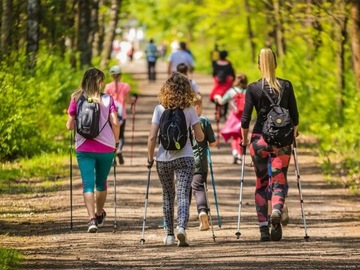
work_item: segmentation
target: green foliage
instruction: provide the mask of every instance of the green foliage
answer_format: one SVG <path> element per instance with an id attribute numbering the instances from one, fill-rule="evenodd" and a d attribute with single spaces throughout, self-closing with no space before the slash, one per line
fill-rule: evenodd
<path id="1" fill-rule="evenodd" d="M 63 184 L 63 180 L 69 176 L 69 154 L 64 152 L 60 152 L 56 153 L 46 153 L 27 159 L 26 158 L 20 159 L 16 162 L 8 162 L 0 164 L 2 167 L 0 171 L 0 193 L 29 193 L 59 190 Z M 73 162 L 75 165 L 75 159 L 73 156 Z"/>
<path id="2" fill-rule="evenodd" d="M 64 61 L 58 57 L 43 53 L 39 55 L 36 69 L 34 73 L 28 73 L 26 69 L 26 59 L 25 55 L 12 55 L 8 60 L 1 63 L 0 74 L 1 79 L 0 88 L 2 92 L 1 99 L 0 115 L 2 120 L 0 124 L 0 160 L 13 160 L 19 157 L 30 157 L 37 153 L 52 151 L 63 148 L 61 140 L 65 133 L 66 110 L 68 105 L 70 94 L 77 86 L 79 82 L 80 73 L 70 69 Z"/>
<path id="3" fill-rule="evenodd" d="M 22 260 L 22 256 L 21 253 L 13 249 L 3 248 L 5 247 L 0 247 L 0 270 L 4 270 L 17 269 L 19 268 L 19 264 Z"/>
<path id="4" fill-rule="evenodd" d="M 66 150 L 69 144 L 68 137 L 68 132 L 65 126 L 67 118 L 67 110 L 72 92 L 79 87 L 84 70 L 78 70 L 70 68 L 70 60 L 68 55 L 60 56 L 40 51 L 38 57 L 36 69 L 30 73 L 26 68 L 27 61 L 25 54 L 14 54 L 0 63 L 0 101 L 2 105 L 0 108 L 0 117 L 2 120 L 0 123 L 0 161 L 12 161 L 22 157 L 28 158 L 51 152 L 57 153 Z M 124 73 L 123 80 L 130 83 L 133 94 L 138 91 L 137 86 L 129 76 Z M 106 82 L 110 82 L 111 78 L 105 70 L 106 78 Z"/>
<path id="5" fill-rule="evenodd" d="M 358 107 L 360 96 L 360 90 L 355 88 L 353 69 L 351 61 L 351 36 L 346 40 L 343 71 L 339 71 L 339 45 L 343 38 L 340 27 L 341 21 L 344 17 L 350 18 L 349 6 L 337 1 L 318 2 L 311 4 L 307 1 L 280 1 L 280 12 L 276 15 L 271 1 L 262 1 L 250 0 L 244 1 L 225 0 L 220 2 L 215 0 L 193 1 L 172 1 L 132 0 L 127 9 L 131 17 L 136 18 L 146 31 L 146 35 L 160 41 L 169 43 L 174 40 L 185 40 L 195 56 L 196 71 L 211 72 L 210 52 L 216 42 L 221 49 L 226 49 L 236 71 L 247 73 L 250 83 L 261 76 L 252 52 L 252 41 L 255 45 L 256 55 L 261 48 L 268 46 L 277 51 L 275 30 L 277 15 L 280 19 L 281 29 L 285 46 L 285 54 L 278 58 L 277 76 L 291 80 L 293 84 L 300 113 L 300 133 L 314 135 L 319 141 L 319 149 L 326 157 L 331 153 L 336 153 L 336 159 L 328 159 L 332 167 L 341 166 L 347 173 L 359 176 L 359 172 L 355 168 L 360 156 L 360 125 L 356 125 L 358 121 Z M 340 75 L 345 78 L 345 88 L 341 89 Z M 249 24 L 254 35 L 249 37 Z"/>

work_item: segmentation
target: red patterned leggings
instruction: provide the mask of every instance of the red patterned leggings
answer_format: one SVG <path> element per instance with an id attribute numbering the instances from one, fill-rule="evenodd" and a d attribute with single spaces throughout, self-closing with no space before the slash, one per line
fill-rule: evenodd
<path id="1" fill-rule="evenodd" d="M 291 146 L 280 148 L 276 156 L 272 151 L 272 147 L 268 146 L 261 135 L 262 134 L 253 134 L 251 138 L 251 143 L 249 148 L 253 163 L 256 176 L 255 202 L 257 215 L 260 226 L 266 225 L 268 221 L 267 215 L 268 211 L 268 200 L 271 200 L 273 210 L 277 209 L 282 211 L 283 205 L 285 201 L 285 197 L 287 181 L 287 174 L 291 153 Z M 269 154 L 271 154 L 271 160 L 272 176 L 269 180 L 268 166 L 269 158 Z M 268 192 L 270 188 L 272 192 L 272 195 Z"/>

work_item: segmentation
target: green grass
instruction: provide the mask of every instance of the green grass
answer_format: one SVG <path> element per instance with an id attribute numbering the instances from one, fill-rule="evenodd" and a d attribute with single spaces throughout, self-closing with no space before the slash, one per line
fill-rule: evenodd
<path id="1" fill-rule="evenodd" d="M 60 189 L 65 178 L 69 176 L 69 156 L 64 153 L 52 153 L 48 154 L 44 154 L 28 159 L 23 159 L 13 162 L 2 163 L 0 173 L 0 194 L 3 193 L 13 194 L 26 193 L 51 191 L 55 191 Z M 76 159 L 73 155 L 73 165 L 76 161 Z"/>
<path id="2" fill-rule="evenodd" d="M 18 269 L 18 266 L 21 261 L 22 261 L 22 257 L 21 253 L 13 249 L 11 249 L 0 247 L 0 270 Z"/>
<path id="3" fill-rule="evenodd" d="M 322 157 L 322 171 L 324 172 L 326 179 L 329 183 L 335 183 L 347 188 L 351 191 L 356 194 L 360 194 L 360 168 L 359 153 L 353 151 L 352 153 L 348 152 L 348 156 L 341 155 L 340 153 L 329 153 Z"/>

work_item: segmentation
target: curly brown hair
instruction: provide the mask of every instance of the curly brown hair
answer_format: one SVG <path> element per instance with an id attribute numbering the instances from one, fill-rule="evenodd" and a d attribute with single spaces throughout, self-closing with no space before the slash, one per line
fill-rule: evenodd
<path id="1" fill-rule="evenodd" d="M 188 107 L 192 106 L 195 93 L 193 90 L 187 77 L 182 74 L 178 72 L 173 72 L 170 76 L 160 90 L 159 95 L 159 99 L 160 103 L 164 108 L 169 109 L 173 109 L 177 108 L 184 109 Z"/>

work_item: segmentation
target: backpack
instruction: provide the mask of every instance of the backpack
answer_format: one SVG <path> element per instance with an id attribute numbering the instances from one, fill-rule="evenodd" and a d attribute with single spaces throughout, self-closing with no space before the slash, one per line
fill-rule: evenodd
<path id="1" fill-rule="evenodd" d="M 178 108 L 174 109 L 165 109 L 160 118 L 159 131 L 159 140 L 160 141 L 165 150 L 180 150 L 186 145 L 188 137 L 188 127 L 187 127 L 185 115 L 182 109 Z"/>
<path id="2" fill-rule="evenodd" d="M 107 122 L 104 125 L 101 129 L 99 128 L 100 116 L 100 104 L 92 101 L 91 98 L 86 98 L 83 94 L 79 99 L 80 101 L 77 107 L 76 122 L 76 132 L 80 135 L 87 139 L 92 139 L 97 137 L 103 129 Z"/>
<path id="3" fill-rule="evenodd" d="M 262 131 L 262 135 L 266 143 L 270 145 L 274 145 L 279 148 L 293 144 L 294 136 L 294 127 L 290 117 L 289 110 L 284 108 L 280 106 L 281 96 L 281 92 L 276 105 L 274 102 L 266 91 L 262 88 L 263 91 L 271 103 L 271 109 L 267 115 L 267 119 L 264 123 Z"/>
<path id="4" fill-rule="evenodd" d="M 227 78 L 227 74 L 226 74 L 225 70 L 221 69 L 217 72 L 216 77 L 218 78 L 218 82 L 221 83 L 225 83 Z"/>
<path id="5" fill-rule="evenodd" d="M 244 112 L 245 98 L 245 93 L 241 92 L 237 92 L 236 88 L 232 88 L 234 89 L 236 93 L 233 97 L 233 99 L 235 107 L 236 114 L 242 114 L 243 110 Z"/>

